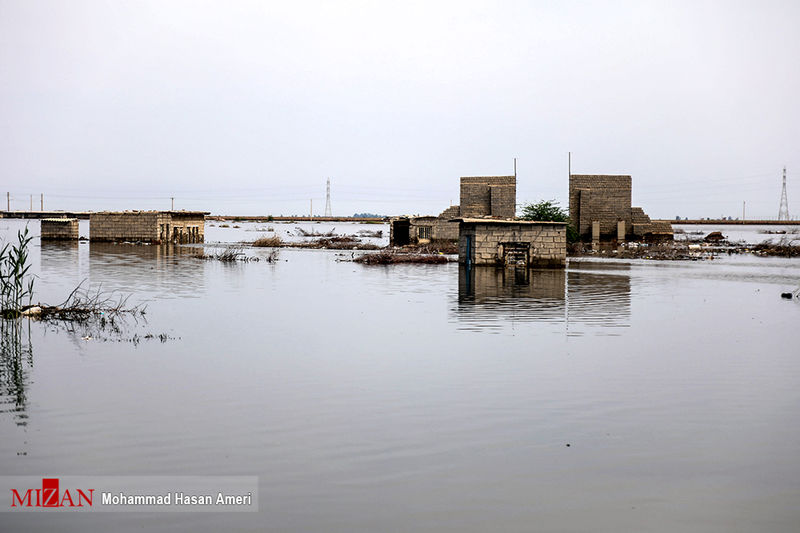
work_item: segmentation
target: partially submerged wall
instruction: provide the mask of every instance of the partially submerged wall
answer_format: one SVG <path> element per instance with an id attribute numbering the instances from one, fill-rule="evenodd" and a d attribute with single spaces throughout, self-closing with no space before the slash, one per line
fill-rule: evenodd
<path id="1" fill-rule="evenodd" d="M 140 211 L 126 211 L 124 212 L 107 212 L 91 213 L 90 218 L 90 241 L 106 242 L 129 241 L 156 243 L 187 243 L 204 242 L 204 213 L 200 212 Z"/>
<path id="2" fill-rule="evenodd" d="M 493 220 L 462 219 L 460 223 L 459 250 L 459 262 L 465 264 L 478 265 L 512 266 L 523 265 L 529 267 L 552 267 L 563 268 L 566 264 L 566 223 L 556 222 L 507 221 Z"/>
<path id="3" fill-rule="evenodd" d="M 70 240 L 77 241 L 79 237 L 79 221 L 75 218 L 55 218 L 51 219 L 41 219 L 40 236 L 41 240 Z"/>
<path id="4" fill-rule="evenodd" d="M 203 213 L 187 212 L 170 212 L 170 216 L 172 225 L 172 233 L 169 240 L 176 243 L 200 243 L 204 242 L 204 223 L 205 217 Z"/>
<path id="5" fill-rule="evenodd" d="M 160 242 L 159 225 L 168 221 L 169 217 L 155 211 L 131 211 L 129 212 L 99 212 L 90 214 L 90 240 L 102 242 L 127 241 Z"/>

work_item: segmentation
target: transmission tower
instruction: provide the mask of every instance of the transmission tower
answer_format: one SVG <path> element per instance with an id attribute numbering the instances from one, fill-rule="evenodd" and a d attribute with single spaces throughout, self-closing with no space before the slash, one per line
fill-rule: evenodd
<path id="1" fill-rule="evenodd" d="M 328 177 L 327 182 L 326 199 L 326 203 L 325 212 L 324 216 L 327 217 L 332 217 L 331 203 L 330 192 L 330 180 Z"/>
<path id="2" fill-rule="evenodd" d="M 786 188 L 786 167 L 783 168 L 782 190 L 779 211 L 778 216 L 778 220 L 789 220 L 789 216 L 787 195 Z"/>

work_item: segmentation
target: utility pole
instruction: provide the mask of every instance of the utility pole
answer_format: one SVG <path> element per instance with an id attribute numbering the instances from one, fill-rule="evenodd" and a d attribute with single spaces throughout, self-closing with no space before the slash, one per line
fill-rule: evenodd
<path id="1" fill-rule="evenodd" d="M 517 174 L 517 158 L 515 157 L 513 161 L 514 163 L 514 176 L 516 180 Z"/>
<path id="2" fill-rule="evenodd" d="M 10 192 L 7 192 L 7 211 L 10 211 Z"/>
<path id="3" fill-rule="evenodd" d="M 787 195 L 786 188 L 786 168 L 784 165 L 783 171 L 782 186 L 782 190 L 779 211 L 778 216 L 778 220 L 789 220 L 789 216 Z"/>
<path id="4" fill-rule="evenodd" d="M 174 211 L 174 197 L 171 197 L 171 211 Z"/>

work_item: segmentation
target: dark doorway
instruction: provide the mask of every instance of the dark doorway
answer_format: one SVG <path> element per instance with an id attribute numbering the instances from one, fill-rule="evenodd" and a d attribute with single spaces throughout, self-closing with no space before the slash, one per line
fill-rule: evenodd
<path id="1" fill-rule="evenodd" d="M 392 220 L 391 233 L 391 244 L 395 246 L 402 246 L 410 244 L 410 221 L 407 219 Z"/>

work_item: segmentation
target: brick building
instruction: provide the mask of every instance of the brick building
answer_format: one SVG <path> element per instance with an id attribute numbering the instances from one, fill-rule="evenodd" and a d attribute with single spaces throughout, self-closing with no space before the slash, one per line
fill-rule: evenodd
<path id="1" fill-rule="evenodd" d="M 207 212 L 193 211 L 126 211 L 122 212 L 99 212 L 90 214 L 90 240 L 102 242 L 129 241 L 145 242 L 161 244 L 166 243 L 199 243 L 204 242 L 204 222 Z"/>
<path id="2" fill-rule="evenodd" d="M 628 175 L 581 175 L 571 174 L 569 181 L 569 209 L 570 217 L 582 241 L 600 241 L 651 240 L 672 239 L 671 225 L 652 221 L 640 207 L 631 207 L 632 178 Z"/>

